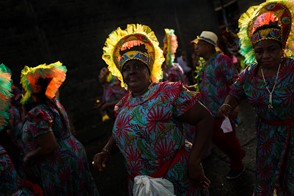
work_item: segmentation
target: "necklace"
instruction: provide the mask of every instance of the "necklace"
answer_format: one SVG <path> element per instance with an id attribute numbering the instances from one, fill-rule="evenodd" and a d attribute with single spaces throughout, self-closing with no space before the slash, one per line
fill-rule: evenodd
<path id="1" fill-rule="evenodd" d="M 278 68 L 277 73 L 276 75 L 274 84 L 271 90 L 269 88 L 266 81 L 264 75 L 263 70 L 261 67 L 261 72 L 263 79 L 264 82 L 266 86 L 266 88 L 269 94 L 269 101 L 268 108 L 271 109 L 273 108 L 272 101 L 272 95 L 275 89 L 277 82 L 278 78 L 281 65 L 281 63 L 280 63 Z"/>

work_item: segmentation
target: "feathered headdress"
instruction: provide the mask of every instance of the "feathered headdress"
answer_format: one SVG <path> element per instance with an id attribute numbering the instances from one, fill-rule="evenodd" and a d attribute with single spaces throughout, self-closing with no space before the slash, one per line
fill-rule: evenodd
<path id="1" fill-rule="evenodd" d="M 37 82 L 40 78 L 45 79 L 51 79 L 51 80 L 48 85 L 45 93 L 46 97 L 50 99 L 54 98 L 59 88 L 65 80 L 66 76 L 67 68 L 63 65 L 58 60 L 58 62 L 47 65 L 46 64 L 42 64 L 35 67 L 31 67 L 25 66 L 23 70 L 21 72 L 21 82 L 22 86 L 25 91 L 25 95 L 23 97 L 21 101 L 21 103 L 27 103 L 31 98 L 32 93 L 38 92 L 38 87 Z"/>
<path id="2" fill-rule="evenodd" d="M 103 53 L 102 58 L 106 63 L 111 73 L 118 78 L 121 82 L 121 87 L 126 87 L 121 72 L 122 67 L 128 60 L 135 59 L 139 60 L 145 63 L 149 67 L 151 74 L 151 80 L 154 82 L 158 82 L 162 77 L 162 71 L 161 66 L 164 61 L 163 53 L 159 46 L 158 41 L 154 33 L 148 26 L 139 24 L 128 24 L 126 29 L 123 31 L 120 27 L 111 33 L 107 39 L 103 48 Z M 120 51 L 129 50 L 135 46 L 139 46 L 143 44 L 146 50 L 147 50 L 147 54 L 139 51 L 131 51 L 121 55 Z"/>
<path id="3" fill-rule="evenodd" d="M 253 45 L 257 43 L 261 40 L 268 39 L 276 40 L 280 42 L 284 48 L 284 52 L 287 57 L 293 57 L 294 51 L 294 29 L 291 27 L 293 22 L 294 12 L 294 1 L 286 0 L 267 0 L 267 1 L 257 6 L 253 6 L 248 9 L 239 19 L 239 31 L 238 35 L 240 39 L 241 46 L 240 47 L 240 52 L 245 58 L 245 63 L 250 64 L 256 62 L 255 55 L 253 48 Z M 280 30 L 275 28 L 263 30 L 256 33 L 256 30 L 260 27 L 267 25 L 273 24 L 273 23 L 279 26 Z"/>
<path id="4" fill-rule="evenodd" d="M 10 70 L 3 64 L 0 64 L 0 131 L 1 131 L 7 126 L 9 118 L 9 113 L 10 101 L 11 96 L 12 98 L 11 87 L 12 85 L 11 74 Z"/>
<path id="5" fill-rule="evenodd" d="M 164 56 L 165 58 L 165 62 L 167 66 L 172 66 L 172 65 L 174 62 L 176 50 L 177 50 L 178 46 L 177 36 L 174 34 L 174 30 L 173 29 L 169 29 L 165 28 L 165 36 L 163 40 L 164 44 L 163 49 Z"/>

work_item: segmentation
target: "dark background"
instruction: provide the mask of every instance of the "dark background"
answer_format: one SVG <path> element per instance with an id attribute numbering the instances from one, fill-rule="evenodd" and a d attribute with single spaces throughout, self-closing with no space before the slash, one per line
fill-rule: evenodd
<path id="1" fill-rule="evenodd" d="M 100 68 L 106 65 L 101 58 L 103 45 L 109 33 L 119 27 L 125 28 L 127 23 L 140 23 L 150 26 L 157 36 L 161 46 L 164 34 L 164 28 L 173 28 L 178 37 L 179 45 L 179 50 L 189 50 L 191 41 L 204 30 L 215 31 L 218 35 L 225 26 L 224 15 L 229 28 L 234 28 L 239 15 L 251 5 L 261 1 L 233 0 L 0 0 L 0 63 L 3 63 L 12 70 L 14 83 L 19 86 L 19 78 L 21 69 L 26 65 L 31 66 L 36 66 L 40 64 L 60 61 L 68 67 L 67 79 L 61 88 L 61 99 L 72 120 L 77 132 L 83 132 L 92 129 L 96 129 L 101 118 L 99 113 L 94 107 L 95 100 L 101 93 L 101 88 L 97 78 Z"/>
<path id="2" fill-rule="evenodd" d="M 98 81 L 98 75 L 101 68 L 106 65 L 101 58 L 103 45 L 109 34 L 118 27 L 125 28 L 127 23 L 140 23 L 150 26 L 157 36 L 161 47 L 165 28 L 173 28 L 178 38 L 179 44 L 179 50 L 190 50 L 190 41 L 194 39 L 204 30 L 214 31 L 219 35 L 226 27 L 231 30 L 236 30 L 237 20 L 241 13 L 251 6 L 263 1 L 233 0 L 0 0 L 0 62 L 9 67 L 12 71 L 14 83 L 19 86 L 20 73 L 25 65 L 36 66 L 40 64 L 61 61 L 68 69 L 66 82 L 61 86 L 61 100 L 68 112 L 80 140 L 85 144 L 90 161 L 95 153 L 99 151 L 111 134 L 112 122 L 102 123 L 99 111 L 94 107 L 96 99 L 102 92 L 101 86 Z M 224 177 L 228 169 L 228 160 L 217 150 L 213 151 L 213 155 L 206 164 L 208 175 L 213 181 L 211 195 L 250 195 L 254 181 L 254 177 L 255 141 L 252 119 L 249 119 L 250 123 L 244 123 L 244 127 L 239 127 L 242 146 L 249 152 L 246 157 L 246 167 L 247 175 L 237 182 L 227 182 Z M 93 170 L 94 175 L 101 195 L 127 195 L 126 184 L 126 174 L 121 156 L 118 152 L 112 158 L 105 172 L 99 173 Z M 254 117 L 251 110 L 244 113 L 243 121 L 247 122 L 249 117 Z M 251 108 L 245 105 L 244 110 Z"/>

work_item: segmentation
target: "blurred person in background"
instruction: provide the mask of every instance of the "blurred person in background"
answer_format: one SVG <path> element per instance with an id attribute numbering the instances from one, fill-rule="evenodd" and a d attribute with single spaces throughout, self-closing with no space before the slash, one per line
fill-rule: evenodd
<path id="1" fill-rule="evenodd" d="M 19 165 L 20 151 L 17 146 L 12 140 L 9 134 L 10 130 L 13 126 L 13 124 L 10 124 L 9 118 L 10 118 L 9 112 L 11 97 L 12 99 L 12 86 L 11 73 L 9 69 L 4 64 L 0 64 L 0 193 L 5 196 L 8 195 L 21 196 L 19 195 L 34 196 L 42 196 L 43 194 L 42 190 L 39 186 L 24 178 L 19 175 L 19 171 L 15 167 L 15 165 Z"/>
<path id="2" fill-rule="evenodd" d="M 230 170 L 226 176 L 227 179 L 236 179 L 244 172 L 245 168 L 242 160 L 245 156 L 245 152 L 242 148 L 239 140 L 236 135 L 234 119 L 238 116 L 236 110 L 234 115 L 228 116 L 228 119 L 218 115 L 219 108 L 223 103 L 230 90 L 230 85 L 234 82 L 238 75 L 237 69 L 234 66 L 231 58 L 224 54 L 216 51 L 218 38 L 216 34 L 210 31 L 203 31 L 199 37 L 198 35 L 195 51 L 198 56 L 203 58 L 205 62 L 201 71 L 201 83 L 199 84 L 200 100 L 210 111 L 215 119 L 215 128 L 213 133 L 212 142 L 230 158 Z M 223 127 L 222 129 L 223 122 L 228 122 L 230 129 L 225 131 Z"/>
<path id="3" fill-rule="evenodd" d="M 114 121 L 115 117 L 114 116 L 114 107 L 117 102 L 125 95 L 127 94 L 127 90 L 125 88 L 121 87 L 120 82 L 117 78 L 117 77 L 113 76 L 109 70 L 105 67 L 103 67 L 100 71 L 98 79 L 102 86 L 103 90 L 101 98 L 96 100 L 96 106 L 100 111 L 102 115 L 102 121 L 104 121 L 110 119 Z"/>
<path id="4" fill-rule="evenodd" d="M 24 165 L 27 176 L 35 182 L 39 183 L 43 190 L 45 195 L 86 195 L 90 196 L 99 195 L 94 181 L 92 177 L 88 163 L 86 152 L 83 145 L 75 138 L 71 132 L 70 124 L 67 113 L 61 104 L 56 98 L 56 93 L 65 80 L 67 68 L 59 62 L 49 64 L 42 64 L 35 67 L 31 67 L 25 66 L 21 73 L 21 83 L 25 93 L 21 101 L 24 105 L 26 112 L 25 120 L 22 130 L 22 137 L 24 156 Z"/>

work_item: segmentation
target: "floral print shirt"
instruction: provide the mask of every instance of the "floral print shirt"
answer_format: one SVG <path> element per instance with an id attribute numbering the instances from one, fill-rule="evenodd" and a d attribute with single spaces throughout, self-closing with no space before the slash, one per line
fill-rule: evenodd
<path id="1" fill-rule="evenodd" d="M 200 90 L 200 99 L 203 104 L 208 108 L 214 117 L 216 117 L 219 108 L 223 103 L 230 90 L 230 86 L 235 80 L 238 76 L 238 72 L 234 66 L 232 60 L 227 56 L 221 53 L 220 53 L 210 58 L 204 66 L 201 74 L 202 81 L 199 86 Z"/>
<path id="2" fill-rule="evenodd" d="M 133 97 L 131 93 L 127 95 L 116 105 L 115 110 L 117 116 L 113 130 L 113 137 L 117 144 L 125 159 L 128 172 L 131 177 L 138 175 L 151 175 L 159 170 L 163 164 L 172 159 L 178 151 L 184 146 L 185 136 L 182 124 L 177 118 L 183 114 L 193 106 L 197 101 L 197 95 L 189 91 L 179 82 L 161 82 L 155 84 L 143 95 L 139 97 Z M 198 190 L 191 188 L 187 176 L 187 168 L 188 152 L 184 151 L 179 161 L 173 167 L 169 169 L 165 177 L 169 180 L 173 182 L 177 195 L 187 195 Z M 130 187 L 132 187 L 132 179 L 130 181 Z"/>
<path id="3" fill-rule="evenodd" d="M 258 65 L 254 64 L 248 67 L 240 73 L 239 77 L 232 87 L 230 94 L 238 99 L 247 98 L 249 102 L 254 108 L 257 115 L 256 127 L 257 133 L 257 150 L 256 169 L 257 183 L 255 193 L 258 195 L 272 195 L 275 188 L 278 188 L 278 195 L 294 195 L 294 136 L 294 60 L 286 58 L 282 63 L 280 71 L 277 80 L 276 86 L 273 92 L 272 98 L 273 108 L 269 108 L 269 93 L 266 88 L 266 85 L 262 77 L 258 75 Z M 276 79 L 276 75 L 264 78 L 269 85 L 270 89 L 273 87 Z"/>

